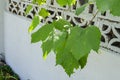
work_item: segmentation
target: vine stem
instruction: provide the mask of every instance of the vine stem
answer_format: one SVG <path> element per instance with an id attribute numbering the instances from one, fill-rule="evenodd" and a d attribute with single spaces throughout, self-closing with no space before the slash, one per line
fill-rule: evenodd
<path id="1" fill-rule="evenodd" d="M 91 20 L 89 21 L 87 25 L 90 25 L 93 20 L 94 20 L 97 15 L 99 11 L 97 9 L 97 11 L 93 16 Z"/>

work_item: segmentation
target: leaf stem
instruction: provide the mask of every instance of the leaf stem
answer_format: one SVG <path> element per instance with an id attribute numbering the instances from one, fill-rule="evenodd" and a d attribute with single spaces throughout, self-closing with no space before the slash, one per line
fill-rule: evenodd
<path id="1" fill-rule="evenodd" d="M 97 11 L 93 16 L 91 20 L 89 21 L 87 25 L 90 25 L 97 15 L 99 11 Z"/>

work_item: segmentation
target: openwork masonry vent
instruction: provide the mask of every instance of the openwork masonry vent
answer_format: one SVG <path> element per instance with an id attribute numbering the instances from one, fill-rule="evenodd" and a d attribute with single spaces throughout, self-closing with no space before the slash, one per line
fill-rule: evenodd
<path id="1" fill-rule="evenodd" d="M 22 1 L 18 2 L 14 0 L 13 2 L 13 0 L 9 0 L 8 2 L 8 6 L 7 7 L 8 11 L 14 14 L 26 17 L 32 19 L 34 15 L 38 13 L 38 12 L 41 8 L 45 8 L 49 11 L 51 15 L 45 19 L 41 21 L 43 22 L 42 23 L 52 22 L 55 18 L 56 20 L 56 16 L 61 16 L 65 19 L 72 23 L 74 25 L 78 25 L 82 27 L 84 27 L 88 21 L 89 22 L 90 22 L 93 16 L 96 14 L 97 10 L 96 6 L 94 5 L 89 5 L 81 15 L 77 16 L 74 13 L 74 12 L 76 9 L 76 7 L 78 7 L 86 3 L 82 2 L 79 2 L 82 0 L 77 0 L 75 5 L 71 6 L 73 7 L 64 6 L 66 7 L 61 7 L 57 4 L 56 0 L 47 0 L 47 5 L 39 6 L 35 4 L 31 4 L 30 2 L 30 0 Z M 112 51 L 116 53 L 120 53 L 120 17 L 116 17 L 115 15 L 115 17 L 110 14 L 109 11 L 106 11 L 104 14 L 98 13 L 96 17 L 93 21 L 94 22 L 91 22 L 91 25 L 94 25 L 98 26 L 101 31 L 102 35 L 101 42 L 101 47 L 102 47 L 108 50 Z M 30 4 L 34 7 L 32 9 L 27 16 L 26 14 L 25 16 L 25 11 L 28 4 Z"/>

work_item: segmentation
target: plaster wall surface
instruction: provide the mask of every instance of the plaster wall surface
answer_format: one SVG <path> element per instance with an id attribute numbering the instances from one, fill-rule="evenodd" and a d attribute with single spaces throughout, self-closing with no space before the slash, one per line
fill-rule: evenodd
<path id="1" fill-rule="evenodd" d="M 4 15 L 5 5 L 5 1 L 7 0 L 0 0 L 0 54 L 4 52 Z"/>
<path id="2" fill-rule="evenodd" d="M 83 70 L 79 70 L 75 71 L 75 74 L 74 74 L 69 78 L 64 71 L 61 66 L 55 66 L 55 56 L 53 53 L 48 56 L 47 60 L 43 60 L 42 55 L 42 51 L 40 47 L 40 44 L 42 43 L 32 44 L 30 42 L 30 35 L 28 32 L 28 28 L 30 24 L 30 21 L 24 18 L 5 12 L 5 16 L 4 14 L 5 20 L 4 19 L 5 23 L 5 54 L 7 63 L 11 66 L 14 71 L 20 76 L 21 80 L 29 80 L 27 79 L 34 80 L 120 80 L 120 56 L 103 50 L 101 48 L 100 53 L 101 54 L 96 54 L 95 52 L 91 52 L 90 56 L 89 56 L 87 65 L 86 66 Z"/>

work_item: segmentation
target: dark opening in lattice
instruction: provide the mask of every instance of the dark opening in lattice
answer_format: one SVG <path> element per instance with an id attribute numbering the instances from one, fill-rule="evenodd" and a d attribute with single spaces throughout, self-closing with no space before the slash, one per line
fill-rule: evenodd
<path id="1" fill-rule="evenodd" d="M 114 42 L 112 45 L 117 47 L 120 48 L 120 42 Z"/>
<path id="2" fill-rule="evenodd" d="M 103 25 L 102 30 L 104 31 L 108 29 L 109 26 L 104 24 Z"/>

